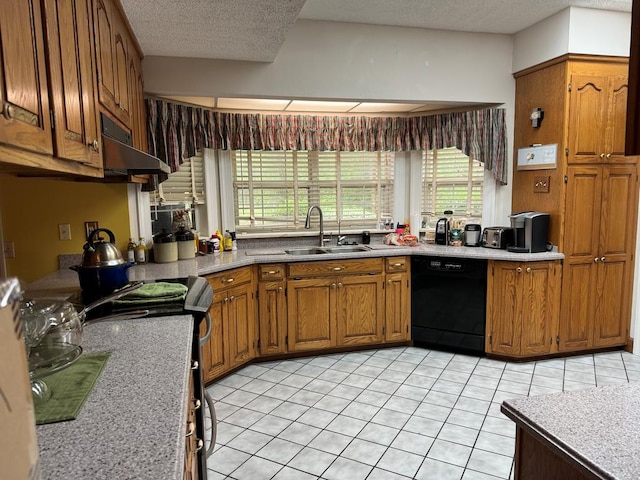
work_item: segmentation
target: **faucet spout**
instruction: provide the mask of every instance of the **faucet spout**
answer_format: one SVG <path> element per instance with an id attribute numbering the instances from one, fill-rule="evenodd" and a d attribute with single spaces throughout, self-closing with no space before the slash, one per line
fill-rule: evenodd
<path id="1" fill-rule="evenodd" d="M 313 210 L 316 209 L 319 215 L 319 229 L 320 227 L 319 236 L 319 246 L 322 247 L 324 243 L 323 220 L 323 215 L 322 211 L 320 207 L 316 205 L 312 205 L 308 210 L 306 217 L 305 226 L 306 229 L 310 229 L 310 216 Z"/>

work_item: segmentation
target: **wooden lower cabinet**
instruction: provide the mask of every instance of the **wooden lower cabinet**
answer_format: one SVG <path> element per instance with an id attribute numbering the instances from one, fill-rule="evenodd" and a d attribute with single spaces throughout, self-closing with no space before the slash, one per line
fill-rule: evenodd
<path id="1" fill-rule="evenodd" d="M 384 294 L 384 275 L 364 275 L 340 277 L 337 283 L 337 345 L 356 345 L 382 342 L 383 336 L 384 309 L 385 305 Z"/>
<path id="2" fill-rule="evenodd" d="M 386 260 L 385 307 L 385 319 L 383 333 L 385 341 L 404 341 L 409 340 L 410 336 L 409 330 L 411 318 L 410 257 L 391 257 Z"/>
<path id="3" fill-rule="evenodd" d="M 190 376 L 189 387 L 187 410 L 187 422 L 185 430 L 186 437 L 185 444 L 185 452 L 183 476 L 183 480 L 196 480 L 199 478 L 197 453 L 203 446 L 203 440 L 198 438 L 194 433 L 189 434 L 196 427 L 194 381 L 192 376 Z"/>
<path id="4" fill-rule="evenodd" d="M 561 267 L 559 261 L 521 262 L 490 261 L 488 267 L 486 352 L 494 354 L 521 357 L 549 354 L 557 350 L 557 334 L 559 315 Z"/>
<path id="5" fill-rule="evenodd" d="M 242 364 L 255 357 L 256 346 L 254 288 L 249 267 L 208 276 L 207 279 L 214 289 L 214 300 L 209 311 L 212 325 L 211 335 L 208 341 L 202 348 L 202 357 L 204 377 L 204 381 L 208 382 L 225 373 L 230 369 Z M 220 285 L 235 285 L 235 281 L 246 281 L 245 284 L 219 289 Z M 201 327 L 201 335 L 206 334 L 206 326 L 204 321 Z"/>
<path id="6" fill-rule="evenodd" d="M 280 354 L 286 352 L 287 320 L 286 282 L 284 278 L 285 264 L 268 264 L 258 266 L 259 281 L 258 286 L 258 312 L 259 334 L 259 355 Z"/>
<path id="7" fill-rule="evenodd" d="M 337 300 L 337 278 L 314 278 L 310 279 L 290 280 L 287 283 L 288 339 L 288 351 L 314 350 L 332 347 L 337 344 L 337 312 L 336 308 Z"/>

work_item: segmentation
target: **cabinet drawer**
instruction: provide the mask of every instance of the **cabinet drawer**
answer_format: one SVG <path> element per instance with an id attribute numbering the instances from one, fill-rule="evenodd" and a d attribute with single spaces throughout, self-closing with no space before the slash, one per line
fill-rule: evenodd
<path id="1" fill-rule="evenodd" d="M 386 272 L 404 272 L 408 270 L 409 258 L 407 257 L 390 257 L 385 259 Z"/>
<path id="2" fill-rule="evenodd" d="M 373 258 L 369 259 L 355 259 L 339 261 L 335 260 L 322 262 L 304 262 L 289 264 L 289 277 L 303 277 L 351 274 L 362 273 L 369 273 L 373 274 L 382 272 L 383 266 L 381 258 Z"/>
<path id="3" fill-rule="evenodd" d="M 259 279 L 262 280 L 266 280 L 283 279 L 285 272 L 285 266 L 282 264 L 269 264 L 265 265 L 258 265 Z"/>
<path id="4" fill-rule="evenodd" d="M 251 267 L 245 267 L 243 268 L 235 269 L 207 276 L 206 278 L 214 291 L 214 293 L 219 290 L 250 282 L 251 280 Z"/>

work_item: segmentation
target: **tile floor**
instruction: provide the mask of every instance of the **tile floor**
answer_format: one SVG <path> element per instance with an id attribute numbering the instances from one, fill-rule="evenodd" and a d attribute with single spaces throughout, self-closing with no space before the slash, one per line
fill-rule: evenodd
<path id="1" fill-rule="evenodd" d="M 512 478 L 515 425 L 499 412 L 503 399 L 526 395 L 535 395 L 640 380 L 640 357 L 622 351 L 524 363 L 511 363 L 413 347 L 402 347 L 310 357 L 250 365 L 210 386 L 208 390 L 214 400 L 219 423 L 216 449 L 208 461 L 208 479 L 267 480 L 300 480 L 315 479 L 338 480 L 426 479 L 433 480 L 490 480 Z"/>

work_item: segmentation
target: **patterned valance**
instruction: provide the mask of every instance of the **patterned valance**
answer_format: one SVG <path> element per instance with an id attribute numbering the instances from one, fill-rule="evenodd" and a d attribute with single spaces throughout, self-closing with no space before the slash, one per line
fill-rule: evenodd
<path id="1" fill-rule="evenodd" d="M 227 113 L 155 99 L 147 98 L 146 102 L 150 153 L 165 161 L 175 172 L 183 160 L 192 156 L 201 148 L 240 150 L 382 151 L 403 151 L 436 149 L 454 146 L 484 165 L 502 185 L 507 183 L 506 135 L 505 109 L 497 108 L 412 117 L 327 116 L 253 114 Z"/>

